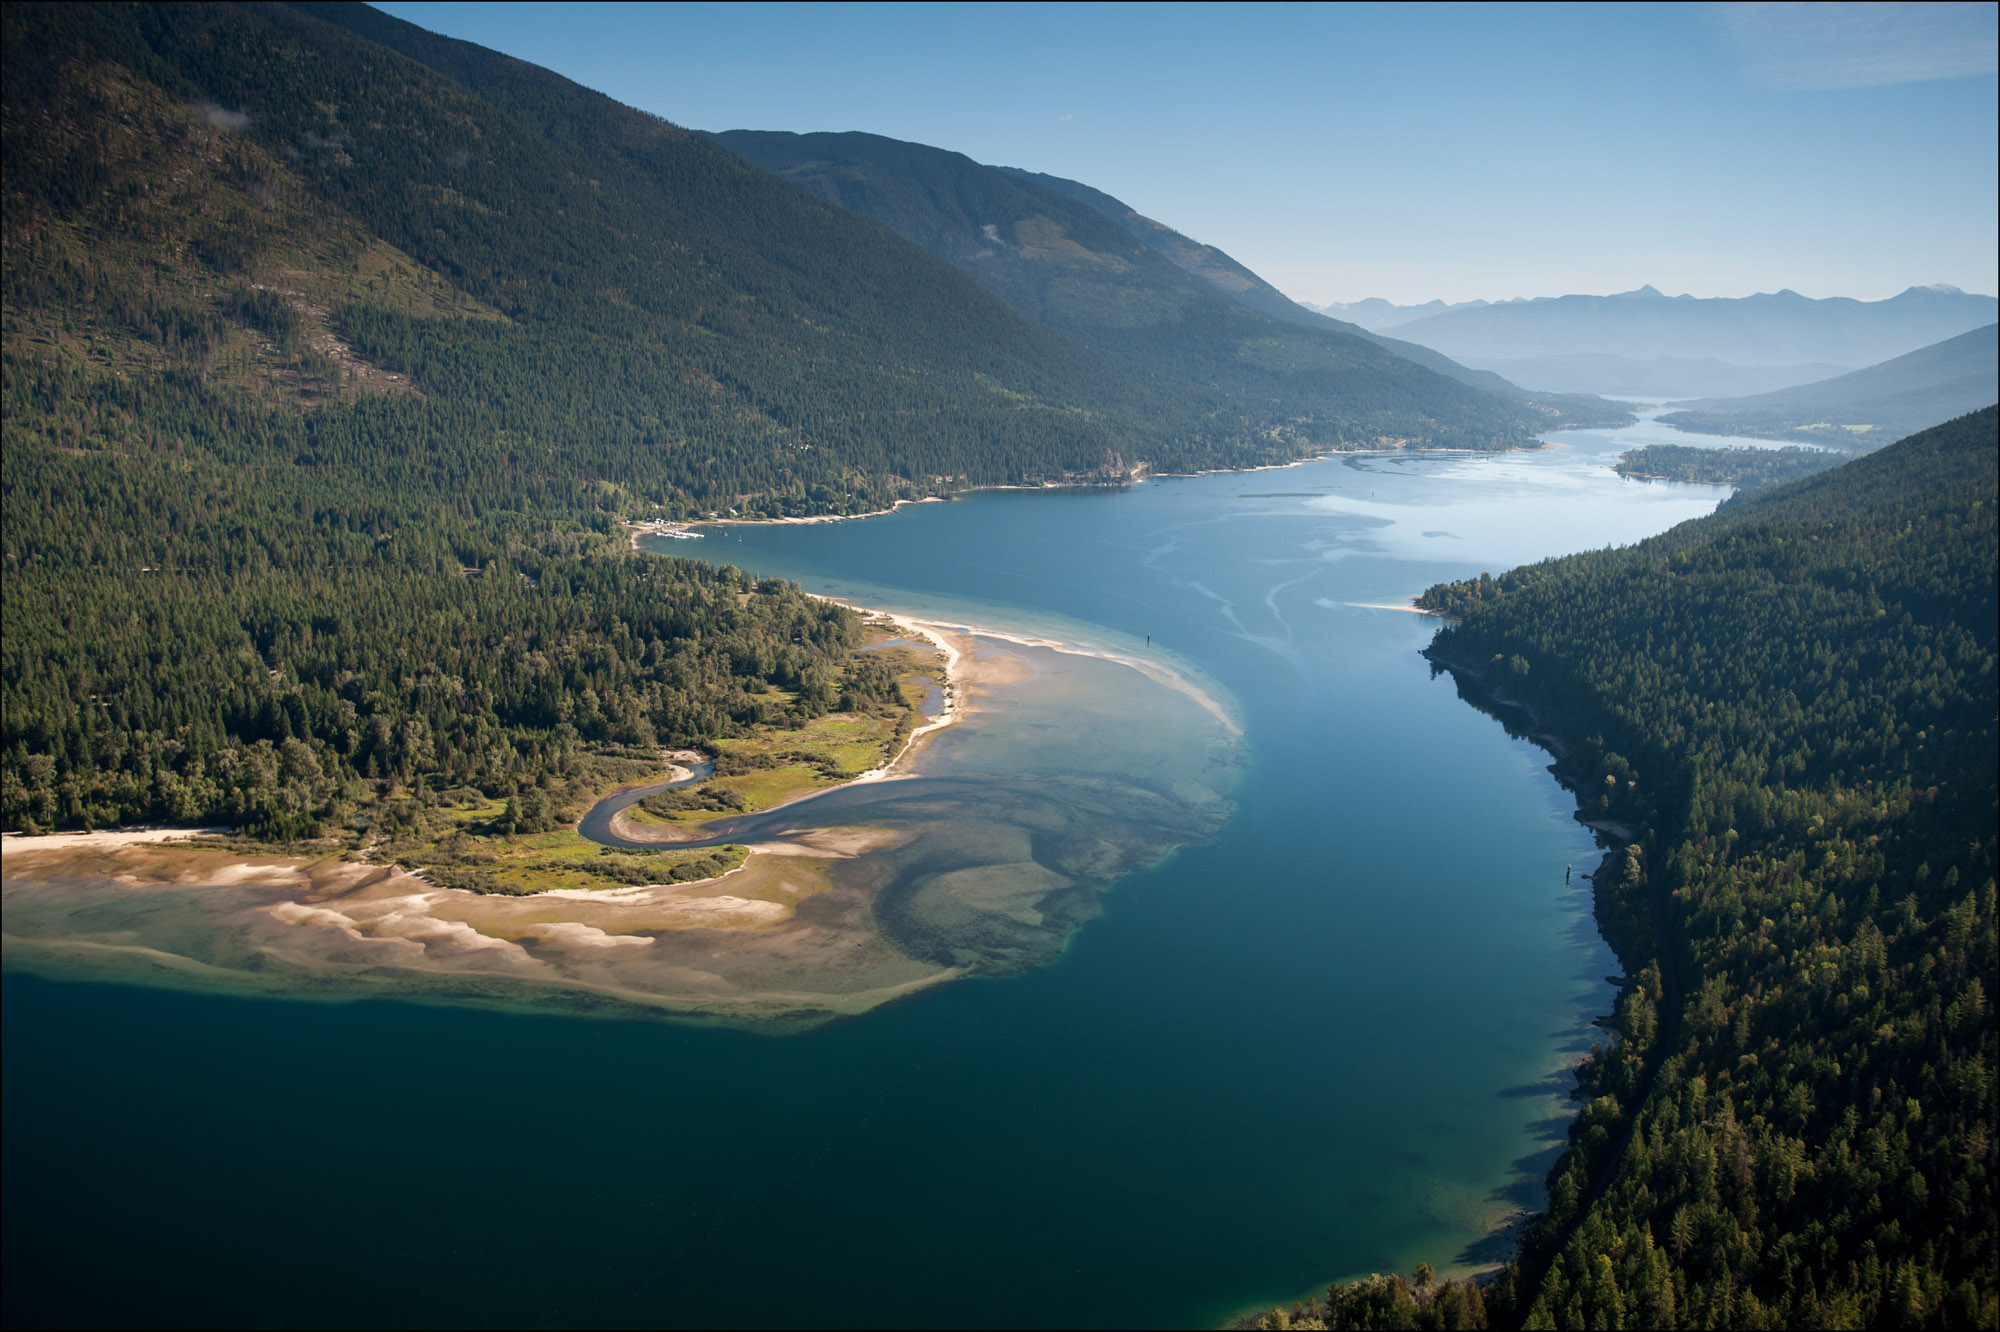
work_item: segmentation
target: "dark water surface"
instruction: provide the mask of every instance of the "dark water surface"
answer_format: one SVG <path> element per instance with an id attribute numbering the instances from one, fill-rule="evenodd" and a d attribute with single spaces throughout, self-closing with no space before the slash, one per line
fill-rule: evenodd
<path id="1" fill-rule="evenodd" d="M 1511 1210 L 1540 1205 L 1540 1177 L 1566 1125 L 1565 1068 L 1587 1045 L 1613 963 L 1590 922 L 1584 871 L 1596 855 L 1537 751 L 1467 705 L 1417 657 L 1431 622 L 1351 603 L 1402 601 L 1431 582 L 1649 534 L 1710 509 L 1724 491 L 1619 481 L 1612 435 L 1574 434 L 1540 455 L 1354 457 L 1271 472 L 1152 482 L 1127 492 L 987 493 L 854 524 L 728 530 L 672 547 L 873 604 L 1125 653 L 1166 655 L 1221 696 L 1243 727 L 1235 814 L 1219 832 L 1120 882 L 1058 960 L 1015 977 L 960 982 L 794 1037 L 388 1003 L 310 1004 L 5 978 L 5 1307 L 8 1324 L 519 1325 L 1201 1325 L 1359 1272 L 1483 1261 L 1485 1234 Z M 1177 755 L 1132 727 L 1071 720 L 1094 765 L 1170 782 Z M 976 826 L 976 789 L 955 815 Z"/>

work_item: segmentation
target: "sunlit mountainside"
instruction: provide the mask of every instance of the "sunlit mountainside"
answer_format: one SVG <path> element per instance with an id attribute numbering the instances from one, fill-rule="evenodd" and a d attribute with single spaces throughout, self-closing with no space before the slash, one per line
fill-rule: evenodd
<path id="1" fill-rule="evenodd" d="M 1988 325 L 1882 363 L 1818 382 L 1759 395 L 1688 402 L 1662 419 L 1684 430 L 1808 441 L 1838 447 L 1874 447 L 1994 402 L 2000 395 L 2000 325 Z"/>
<path id="2" fill-rule="evenodd" d="M 203 379 L 325 406 L 388 393 L 404 412 L 466 414 L 459 431 L 476 443 L 504 430 L 552 440 L 542 469 L 622 487 L 668 507 L 858 508 L 941 484 L 1108 476 L 1290 458 L 1321 447 L 1388 441 L 1499 448 L 1524 442 L 1549 419 L 1364 347 L 1298 347 L 1244 338 L 1245 376 L 1098 356 L 1009 311 L 946 265 L 856 215 L 804 197 L 711 143 L 521 62 L 433 35 L 360 6 L 245 10 L 169 7 L 27 12 L 15 21 L 9 80 L 10 347 L 40 366 L 186 365 Z M 47 326 L 55 308 L 92 312 L 92 352 Z M 264 352 L 254 319 L 284 325 L 280 352 Z M 570 389 L 587 365 L 597 382 L 586 398 Z M 82 130 L 116 115 L 116 137 Z"/>

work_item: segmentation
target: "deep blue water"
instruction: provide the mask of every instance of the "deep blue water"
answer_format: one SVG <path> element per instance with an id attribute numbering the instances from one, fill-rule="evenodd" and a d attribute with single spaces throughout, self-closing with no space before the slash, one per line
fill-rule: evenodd
<path id="1" fill-rule="evenodd" d="M 1510 1208 L 1539 1206 L 1541 1177 L 1566 1121 L 1564 1066 L 1584 1049 L 1615 965 L 1591 926 L 1583 872 L 1596 856 L 1539 752 L 1469 706 L 1416 655 L 1434 626 L 1419 617 L 1347 603 L 1401 601 L 1435 580 L 1641 536 L 1710 509 L 1723 491 L 1618 481 L 1613 437 L 1584 434 L 1537 456 L 1341 458 L 1278 471 L 1152 482 L 1125 492 L 986 493 L 854 524 L 728 529 L 673 547 L 867 602 L 1131 652 L 1167 653 L 1226 697 L 1245 729 L 1237 814 L 1220 833 L 1121 883 L 1056 963 L 1019 976 L 946 985 L 857 1018 L 793 1037 L 388 1003 L 292 1003 L 5 977 L 5 1312 L 9 1324 L 518 1325 L 1202 1325 L 1357 1272 L 1481 1261 L 1485 1230 Z"/>

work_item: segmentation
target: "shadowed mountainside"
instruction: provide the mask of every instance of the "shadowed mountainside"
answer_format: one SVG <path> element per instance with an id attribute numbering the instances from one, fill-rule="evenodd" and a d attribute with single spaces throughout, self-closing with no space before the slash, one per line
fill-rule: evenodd
<path id="1" fill-rule="evenodd" d="M 1078 182 L 979 164 L 961 154 L 872 135 L 729 131 L 713 136 L 745 158 L 830 201 L 873 217 L 963 270 L 1013 308 L 1089 347 L 1211 387 L 1234 403 L 1266 403 L 1303 420 L 1372 410 L 1383 402 L 1429 422 L 1435 438 L 1483 449 L 1522 432 L 1627 419 L 1620 408 L 1592 400 L 1527 394 L 1491 374 L 1467 369 L 1428 349 L 1382 339 L 1302 309 L 1221 251 L 1199 244 Z"/>

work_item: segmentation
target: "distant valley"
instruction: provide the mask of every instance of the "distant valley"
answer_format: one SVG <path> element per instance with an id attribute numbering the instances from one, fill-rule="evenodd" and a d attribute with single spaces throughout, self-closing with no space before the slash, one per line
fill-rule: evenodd
<path id="1" fill-rule="evenodd" d="M 1660 419 L 1683 430 L 1817 443 L 1840 448 L 1874 448 L 2000 400 L 2000 325 L 1991 324 L 1879 364 L 1812 383 L 1756 395 L 1702 400 L 1682 404 Z"/>

